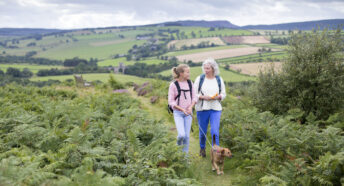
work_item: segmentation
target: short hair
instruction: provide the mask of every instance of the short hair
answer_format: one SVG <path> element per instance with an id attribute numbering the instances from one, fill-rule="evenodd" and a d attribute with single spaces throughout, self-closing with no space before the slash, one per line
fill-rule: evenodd
<path id="1" fill-rule="evenodd" d="M 215 76 L 220 74 L 219 67 L 216 61 L 212 58 L 209 58 L 205 60 L 202 65 L 202 70 L 205 75 L 204 68 L 204 66 L 208 64 L 211 65 L 212 69 L 213 67 L 214 73 Z"/>

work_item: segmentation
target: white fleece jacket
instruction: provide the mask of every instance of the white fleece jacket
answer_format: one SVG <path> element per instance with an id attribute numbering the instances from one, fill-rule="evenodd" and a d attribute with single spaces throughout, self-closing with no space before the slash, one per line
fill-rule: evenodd
<path id="1" fill-rule="evenodd" d="M 225 85 L 222 78 L 220 76 L 221 82 L 221 91 L 220 96 L 221 94 L 221 100 L 212 100 L 206 101 L 208 100 L 202 100 L 198 99 L 198 101 L 195 106 L 196 111 L 211 110 L 216 110 L 221 111 L 222 109 L 221 101 L 226 97 L 226 90 Z M 217 81 L 215 77 L 212 79 L 208 79 L 206 76 L 205 78 L 200 92 L 198 92 L 199 83 L 200 79 L 200 76 L 198 76 L 195 81 L 194 86 L 195 86 L 196 94 L 198 97 L 202 95 L 214 96 L 217 93 L 219 93 L 219 89 Z M 203 106 L 202 104 L 203 101 Z"/>

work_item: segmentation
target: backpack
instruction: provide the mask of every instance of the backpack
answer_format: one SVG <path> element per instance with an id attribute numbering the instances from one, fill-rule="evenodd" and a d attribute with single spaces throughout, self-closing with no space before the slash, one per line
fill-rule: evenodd
<path id="1" fill-rule="evenodd" d="M 192 93 L 192 85 L 191 80 L 187 80 L 188 86 L 189 86 L 189 90 L 185 90 L 180 88 L 178 81 L 175 81 L 174 84 L 175 84 L 177 88 L 178 94 L 175 98 L 176 101 L 178 98 L 178 102 L 177 105 L 179 105 L 180 98 L 182 90 L 184 92 L 184 96 L 185 96 L 185 92 L 190 91 L 191 101 L 193 96 Z M 173 109 L 169 104 L 167 105 L 168 109 L 168 113 L 173 113 Z"/>
<path id="2" fill-rule="evenodd" d="M 202 74 L 200 77 L 199 85 L 198 90 L 198 94 L 201 90 L 201 88 L 204 82 L 205 76 L 205 74 Z M 219 95 L 221 92 L 221 87 L 222 89 L 221 85 L 221 81 L 220 76 L 216 75 L 215 77 L 217 81 L 219 89 Z"/>
<path id="3" fill-rule="evenodd" d="M 200 77 L 199 85 L 198 89 L 198 93 L 199 93 L 201 92 L 203 96 L 203 93 L 201 91 L 201 88 L 204 82 L 205 76 L 205 74 L 202 74 Z M 217 81 L 219 90 L 219 94 L 220 94 L 222 90 L 221 87 L 222 89 L 221 84 L 221 80 L 220 76 L 216 75 L 215 77 Z M 203 107 L 203 104 L 204 100 L 202 100 L 201 107 Z"/>

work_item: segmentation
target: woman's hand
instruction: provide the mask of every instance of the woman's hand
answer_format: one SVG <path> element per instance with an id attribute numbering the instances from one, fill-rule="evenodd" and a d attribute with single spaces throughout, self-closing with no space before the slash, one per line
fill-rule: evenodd
<path id="1" fill-rule="evenodd" d="M 186 111 L 188 114 L 189 115 L 193 114 L 192 113 L 192 107 L 187 107 Z"/>
<path id="2" fill-rule="evenodd" d="M 222 99 L 221 95 L 217 95 L 217 97 L 216 95 L 214 99 L 217 100 L 221 100 Z"/>
<path id="3" fill-rule="evenodd" d="M 181 111 L 186 115 L 191 115 L 186 111 L 188 110 L 182 109 Z"/>
<path id="4" fill-rule="evenodd" d="M 200 97 L 201 99 L 206 100 L 208 100 L 206 101 L 213 99 L 209 96 L 205 95 L 205 96 Z"/>

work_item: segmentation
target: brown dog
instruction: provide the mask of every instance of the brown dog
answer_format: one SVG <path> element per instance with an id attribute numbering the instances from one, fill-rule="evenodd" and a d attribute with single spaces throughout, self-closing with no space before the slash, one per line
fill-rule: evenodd
<path id="1" fill-rule="evenodd" d="M 231 151 L 227 148 L 223 148 L 216 145 L 215 140 L 215 135 L 213 135 L 213 144 L 214 144 L 212 148 L 210 153 L 212 165 L 212 170 L 214 171 L 216 170 L 218 175 L 223 174 L 224 174 L 223 170 L 224 166 L 224 158 L 226 157 L 231 158 L 232 156 L 232 155 Z"/>

